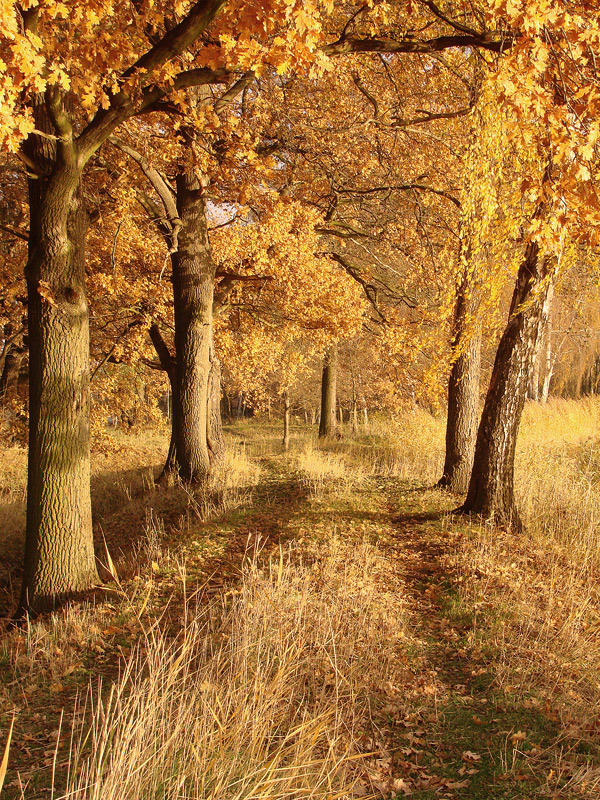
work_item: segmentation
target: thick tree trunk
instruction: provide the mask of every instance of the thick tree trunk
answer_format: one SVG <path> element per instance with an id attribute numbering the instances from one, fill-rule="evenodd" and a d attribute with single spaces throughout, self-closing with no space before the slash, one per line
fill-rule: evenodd
<path id="1" fill-rule="evenodd" d="M 290 407 L 289 396 L 287 392 L 282 393 L 283 415 L 283 448 L 285 452 L 289 449 L 290 433 Z"/>
<path id="2" fill-rule="evenodd" d="M 336 429 L 336 390 L 337 368 L 337 343 L 330 347 L 325 356 L 322 376 L 321 409 L 319 431 L 319 438 L 323 438 L 334 434 Z"/>
<path id="3" fill-rule="evenodd" d="M 465 234 L 461 240 L 460 258 L 462 274 L 456 297 L 451 345 L 453 357 L 448 384 L 448 409 L 447 413 L 445 461 L 441 478 L 438 485 L 458 494 L 465 494 L 468 488 L 476 443 L 479 399 L 481 350 L 481 337 L 480 324 L 476 322 L 479 300 L 471 265 L 471 251 L 469 235 Z"/>
<path id="4" fill-rule="evenodd" d="M 74 162 L 56 158 L 53 141 L 35 137 L 29 143 L 31 153 L 43 174 L 29 183 L 30 211 L 29 258 L 26 271 L 28 289 L 29 387 L 29 443 L 27 513 L 24 574 L 18 613 L 41 611 L 54 606 L 57 601 L 89 588 L 98 581 L 93 544 L 90 491 L 89 395 L 89 325 L 84 258 L 87 217 L 80 188 L 81 172 Z M 36 117 L 38 128 L 45 125 L 43 111 L 38 107 Z"/>
<path id="5" fill-rule="evenodd" d="M 445 460 L 442 477 L 438 485 L 458 494 L 467 492 L 473 461 L 477 432 L 480 374 L 481 334 L 478 329 L 471 337 L 463 352 L 459 354 L 452 365 L 448 386 L 448 414 L 447 419 Z"/>
<path id="6" fill-rule="evenodd" d="M 478 432 L 473 468 L 466 500 L 461 510 L 465 513 L 480 514 L 500 525 L 517 529 L 522 528 L 514 502 L 514 461 L 516 441 L 527 390 L 528 377 L 538 338 L 548 312 L 548 303 L 554 271 L 548 257 L 540 257 L 538 243 L 528 243 L 518 274 L 507 326 L 500 341 Z"/>
<path id="7" fill-rule="evenodd" d="M 215 265 L 211 253 L 206 220 L 206 202 L 203 186 L 193 173 L 177 175 L 177 208 L 181 224 L 178 236 L 178 249 L 172 255 L 175 328 L 175 381 L 177 389 L 173 396 L 173 422 L 177 469 L 183 481 L 200 482 L 207 480 L 211 464 L 209 441 L 209 426 L 214 424 L 215 408 L 214 398 L 209 405 L 212 362 L 212 336 Z M 213 443 L 218 451 L 219 434 L 213 430 Z M 219 391 L 212 382 L 213 397 Z"/>

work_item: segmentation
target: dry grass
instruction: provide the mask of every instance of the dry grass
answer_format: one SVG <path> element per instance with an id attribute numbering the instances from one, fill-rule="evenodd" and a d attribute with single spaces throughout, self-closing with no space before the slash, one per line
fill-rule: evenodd
<path id="1" fill-rule="evenodd" d="M 360 426 L 358 436 L 350 438 L 350 428 L 347 429 L 348 436 L 343 435 L 340 439 L 332 439 L 319 444 L 320 448 L 337 455 L 342 455 L 356 468 L 360 469 L 364 474 L 384 476 L 432 484 L 439 479 L 444 457 L 444 420 L 417 408 L 402 416 L 389 419 L 375 419 L 365 426 Z"/>
<path id="2" fill-rule="evenodd" d="M 347 451 L 333 452 L 315 449 L 313 442 L 305 444 L 304 449 L 295 455 L 295 466 L 298 472 L 301 484 L 306 487 L 311 495 L 320 497 L 355 490 L 364 481 L 365 473 L 361 467 L 349 457 Z"/>
<path id="3" fill-rule="evenodd" d="M 159 579 L 172 588 L 185 570 L 165 548 L 168 538 L 163 516 L 151 508 L 138 546 L 149 565 L 112 610 L 79 606 L 50 616 L 4 638 L 0 658 L 8 665 L 15 684 L 42 683 L 47 690 L 80 670 L 83 654 L 103 650 L 112 625 L 110 614 L 129 615 L 119 626 L 142 641 L 132 652 L 122 651 L 121 676 L 86 695 L 74 726 L 70 756 L 58 754 L 70 769 L 68 783 L 57 782 L 54 796 L 93 800 L 169 798 L 333 798 L 352 794 L 355 781 L 362 782 L 362 757 L 376 738 L 371 725 L 377 705 L 385 706 L 382 689 L 407 664 L 407 648 L 406 617 L 396 580 L 389 579 L 390 558 L 371 545 L 334 539 L 293 545 L 276 561 L 247 563 L 236 589 L 223 589 L 207 606 L 168 610 L 168 626 L 150 620 L 160 614 Z M 561 733 L 558 745 L 547 754 L 548 768 L 562 774 L 573 742 L 596 748 L 600 739 L 597 721 L 600 704 L 600 400 L 560 401 L 526 407 L 518 448 L 515 486 L 527 531 L 520 537 L 473 523 L 448 561 L 461 578 L 459 603 L 470 615 L 469 638 L 490 657 L 495 688 L 549 708 Z M 314 499 L 374 486 L 370 476 L 386 476 L 431 484 L 439 477 L 443 452 L 443 421 L 418 411 L 401 420 L 373 422 L 355 439 L 343 438 L 316 444 L 312 430 L 289 457 L 298 477 Z M 236 431 L 236 442 L 213 485 L 202 493 L 171 487 L 182 531 L 186 525 L 199 537 L 207 529 L 199 522 L 246 503 L 260 473 L 246 453 L 280 452 L 279 434 L 274 425 L 263 432 L 243 422 Z M 131 501 L 149 484 L 141 467 L 124 475 L 110 455 L 100 472 L 108 503 Z M 574 761 L 568 769 L 570 791 L 584 793 L 600 785 L 600 772 L 592 765 Z M 21 455 L 15 451 L 0 486 L 14 487 L 6 495 L 9 507 L 20 503 Z M 158 449 L 140 444 L 139 456 L 154 459 Z"/>
<path id="4" fill-rule="evenodd" d="M 497 685 L 510 690 L 536 694 L 555 709 L 563 728 L 565 753 L 574 742 L 597 746 L 597 716 L 600 710 L 600 438 L 600 400 L 590 399 L 579 402 L 554 400 L 544 406 L 530 404 L 526 409 L 518 446 L 515 482 L 526 531 L 521 537 L 488 527 L 473 527 L 471 541 L 451 559 L 463 572 L 462 601 L 481 610 L 485 627 L 475 626 L 472 634 L 494 648 Z M 600 784 L 600 772 L 594 776 L 587 767 L 571 778 L 570 788 Z M 475 571 L 479 579 L 470 580 Z"/>
<path id="5" fill-rule="evenodd" d="M 309 553 L 290 552 L 261 570 L 255 561 L 247 566 L 239 590 L 194 613 L 177 640 L 169 640 L 155 627 L 148 630 L 143 644 L 126 663 L 120 680 L 108 690 L 88 695 L 86 717 L 93 719 L 75 734 L 66 798 L 95 800 L 153 798 L 270 798 L 335 797 L 351 793 L 371 714 L 370 700 L 389 676 L 403 643 L 402 614 L 398 600 L 383 592 L 379 583 L 381 556 L 370 545 L 350 546 L 334 541 Z"/>

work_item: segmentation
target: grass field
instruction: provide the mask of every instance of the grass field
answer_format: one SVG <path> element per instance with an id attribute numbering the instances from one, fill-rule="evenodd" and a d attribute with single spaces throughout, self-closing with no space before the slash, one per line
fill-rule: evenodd
<path id="1" fill-rule="evenodd" d="M 144 800 L 151 798 L 327 798 L 348 797 L 478 798 L 597 797 L 600 793 L 600 531 L 600 402 L 588 400 L 527 406 L 518 447 L 516 485 L 527 532 L 519 537 L 452 514 L 460 499 L 433 488 L 443 460 L 443 421 L 419 411 L 395 420 L 376 420 L 358 433 L 320 443 L 305 425 L 293 427 L 290 453 L 282 453 L 280 426 L 250 419 L 228 428 L 228 461 L 209 488 L 200 493 L 178 485 L 158 488 L 153 482 L 168 444 L 164 435 L 119 438 L 114 452 L 94 454 L 93 500 L 99 559 L 105 582 L 89 599 L 2 635 L 0 642 L 0 746 L 4 746 L 12 719 L 14 725 L 2 797 Z M 18 590 L 24 510 L 25 453 L 15 448 L 4 451 L 0 469 L 1 599 L 7 614 Z"/>

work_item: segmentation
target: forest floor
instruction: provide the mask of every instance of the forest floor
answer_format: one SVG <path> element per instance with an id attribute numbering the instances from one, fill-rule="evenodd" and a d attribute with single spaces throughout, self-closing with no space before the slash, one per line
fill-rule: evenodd
<path id="1" fill-rule="evenodd" d="M 61 798 L 82 721 L 87 718 L 80 699 L 97 688 L 100 677 L 107 688 L 139 657 L 139 647 L 155 629 L 171 640 L 179 637 L 191 610 L 236 595 L 246 570 L 267 565 L 298 560 L 312 564 L 339 551 L 332 570 L 343 571 L 356 552 L 366 553 L 359 569 L 344 574 L 350 605 L 377 601 L 368 627 L 364 667 L 372 675 L 360 676 L 353 696 L 352 769 L 344 777 L 347 797 L 482 798 L 600 797 L 598 674 L 594 661 L 599 616 L 589 594 L 581 610 L 556 572 L 548 578 L 540 545 L 475 524 L 451 513 L 458 499 L 430 486 L 432 482 L 366 469 L 360 451 L 335 443 L 321 451 L 298 440 L 288 454 L 280 452 L 275 433 L 256 435 L 248 422 L 229 434 L 239 459 L 228 470 L 238 475 L 228 488 L 199 496 L 181 487 L 157 488 L 148 469 L 110 461 L 110 470 L 95 469 L 98 558 L 104 564 L 106 585 L 83 605 L 75 605 L 3 635 L 0 652 L 0 734 L 3 747 L 12 716 L 15 720 L 3 797 Z M 338 646 L 334 676 L 322 679 L 321 691 L 335 694 L 345 680 L 341 642 Z M 159 462 L 159 442 L 137 449 L 138 464 Z M 571 643 L 575 619 L 591 658 L 585 664 L 579 656 L 581 642 Z M 540 578 L 540 590 L 523 607 L 522 588 Z M 10 547 L 4 550 L 4 572 L 18 581 Z M 331 590 L 331 573 L 322 570 L 319 580 Z M 552 622 L 546 592 L 552 580 Z M 309 796 L 335 796 L 332 787 Z M 11 602 L 10 581 L 6 578 L 6 606 Z M 544 606 L 544 616 L 537 620 L 535 609 Z M 20 545 L 15 532 L 11 547 Z"/>

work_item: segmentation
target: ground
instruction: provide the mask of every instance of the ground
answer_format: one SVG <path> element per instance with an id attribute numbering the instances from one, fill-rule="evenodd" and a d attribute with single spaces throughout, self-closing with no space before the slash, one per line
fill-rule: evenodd
<path id="1" fill-rule="evenodd" d="M 318 448 L 302 430 L 289 453 L 280 452 L 277 429 L 243 424 L 229 431 L 229 484 L 222 482 L 218 491 L 198 493 L 179 486 L 157 488 L 152 479 L 160 461 L 161 439 L 130 448 L 127 456 L 97 456 L 95 472 L 95 513 L 99 558 L 104 566 L 105 586 L 87 600 L 4 635 L 0 665 L 2 700 L 0 727 L 4 743 L 13 714 L 15 722 L 4 789 L 5 797 L 49 798 L 54 775 L 55 797 L 62 795 L 82 722 L 89 725 L 89 708 L 83 709 L 81 699 L 102 677 L 104 693 L 156 634 L 171 642 L 186 634 L 188 619 L 246 596 L 248 580 L 260 580 L 283 635 L 294 586 L 311 587 L 307 607 L 330 617 L 332 645 L 323 646 L 323 657 L 314 655 L 325 633 L 310 641 L 310 632 L 295 661 L 309 653 L 301 687 L 285 684 L 283 697 L 296 691 L 310 713 L 326 700 L 342 722 L 345 756 L 353 763 L 343 774 L 344 793 L 350 797 L 477 798 L 597 797 L 600 791 L 597 755 L 600 741 L 593 684 L 597 677 L 565 652 L 563 638 L 579 611 L 566 609 L 549 638 L 542 622 L 521 618 L 519 586 L 542 574 L 534 547 L 453 514 L 459 499 L 435 488 L 422 468 L 390 468 L 388 451 L 380 451 L 376 460 L 364 458 L 373 437 L 348 446 L 336 441 Z M 14 594 L 18 555 L 5 563 L 6 610 Z M 12 451 L 12 486 L 17 482 L 19 453 Z M 291 569 L 289 586 L 278 601 L 277 588 Z M 9 537 L 16 554 L 19 543 L 16 523 Z M 15 488 L 8 498 L 14 507 L 21 501 Z M 335 787 L 312 791 L 333 798 Z M 343 628 L 356 610 L 356 627 Z M 585 619 L 596 620 L 591 602 Z M 222 788 L 221 795 L 243 796 Z M 268 577 L 252 578 L 252 569 Z"/>

